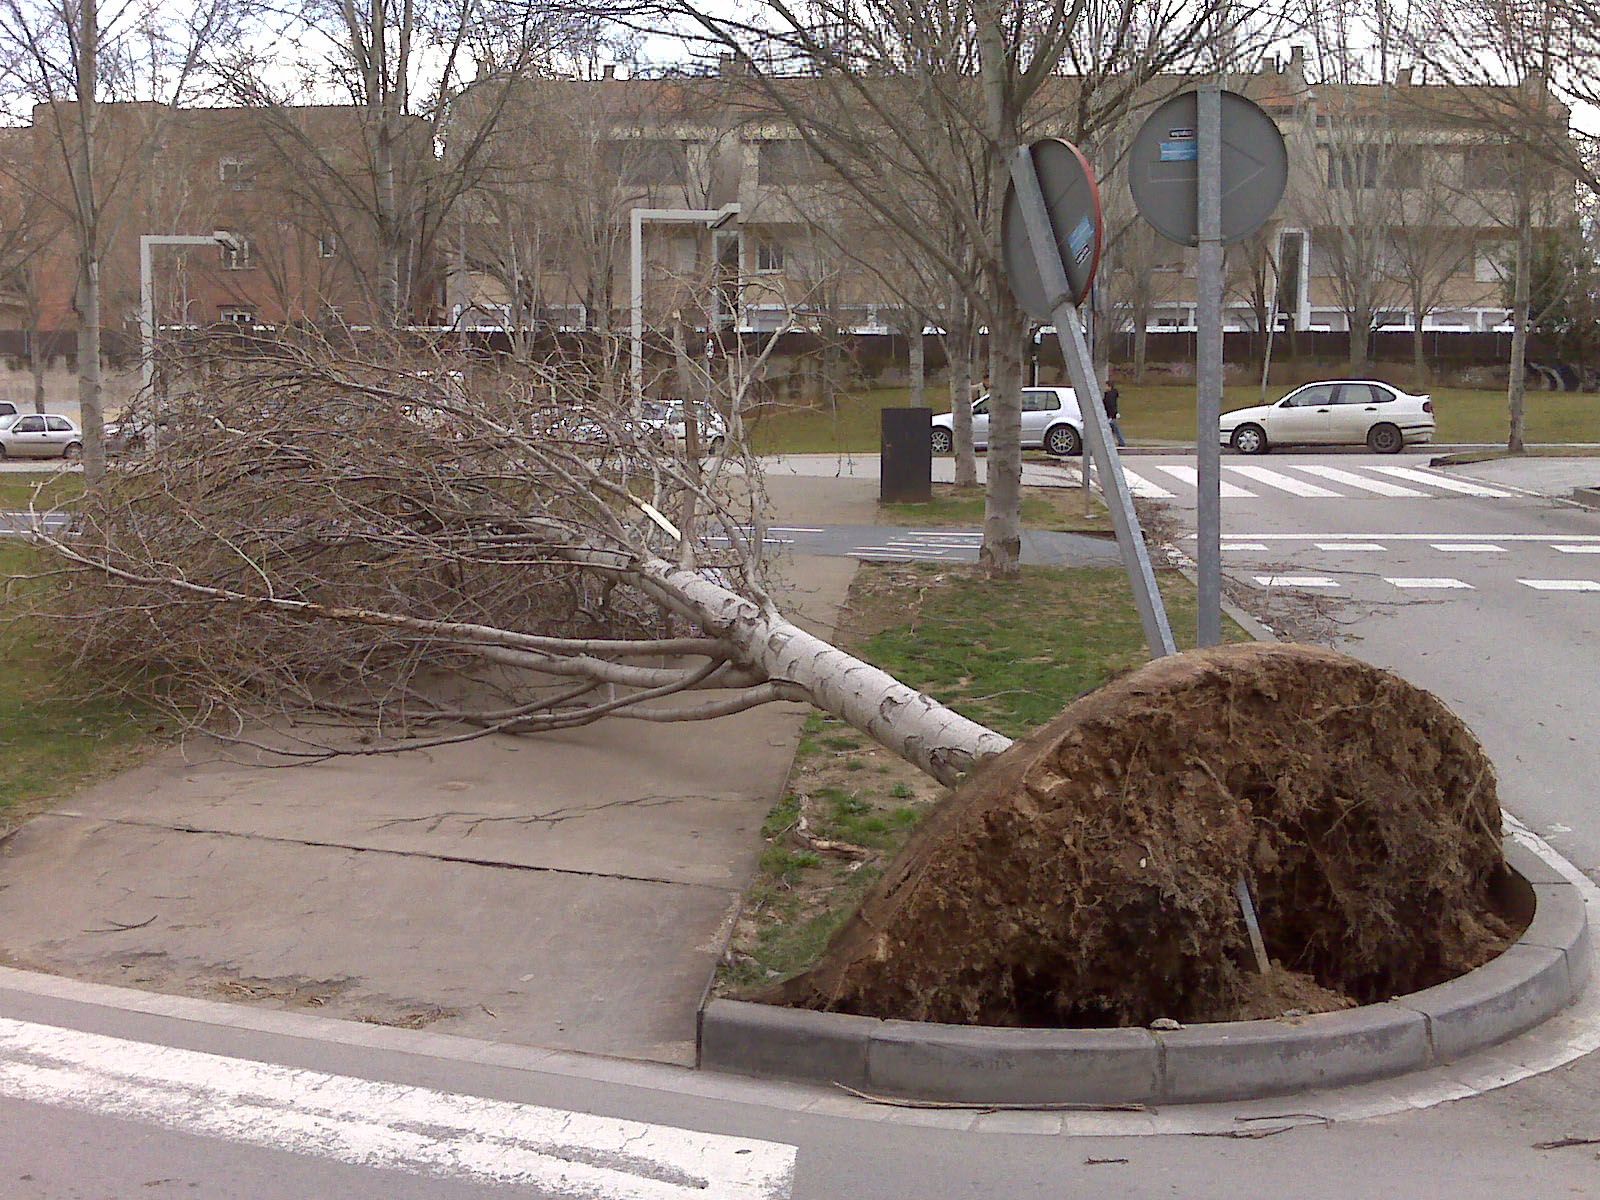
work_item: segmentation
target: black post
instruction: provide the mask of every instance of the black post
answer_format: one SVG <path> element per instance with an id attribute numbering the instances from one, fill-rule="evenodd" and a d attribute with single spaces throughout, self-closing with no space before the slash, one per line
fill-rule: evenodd
<path id="1" fill-rule="evenodd" d="M 881 415 L 880 499 L 885 502 L 925 503 L 931 501 L 931 408 L 883 408 Z"/>

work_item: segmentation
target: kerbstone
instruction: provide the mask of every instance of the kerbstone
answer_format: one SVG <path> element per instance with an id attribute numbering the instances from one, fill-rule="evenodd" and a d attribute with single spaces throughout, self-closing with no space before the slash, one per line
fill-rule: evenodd
<path id="1" fill-rule="evenodd" d="M 1543 1021 L 1569 1003 L 1572 993 L 1564 952 L 1552 948 L 1518 943 L 1490 962 L 1464 976 L 1402 998 L 1397 1003 L 1429 1017 L 1436 1060 L 1445 1061 L 1507 1039 Z"/>
<path id="2" fill-rule="evenodd" d="M 1557 884 L 1540 884 L 1535 886 L 1537 909 L 1534 919 L 1518 941 L 1520 945 L 1545 947 L 1561 951 L 1567 960 L 1570 988 L 1569 999 L 1575 999 L 1587 981 L 1592 958 L 1591 933 L 1582 896 L 1570 883 Z"/>
<path id="3" fill-rule="evenodd" d="M 1294 1019 L 1207 1024 L 1157 1035 L 1164 1049 L 1164 1074 L 1161 1099 L 1177 1102 L 1240 1099 L 1355 1083 L 1419 1068 L 1429 1063 L 1428 1026 L 1420 1013 L 1389 1003 Z"/>
<path id="4" fill-rule="evenodd" d="M 1159 1051 L 1153 1034 L 1135 1029 L 1073 1030 L 999 1029 L 887 1021 L 870 1038 L 868 1073 L 873 1090 L 923 1098 L 982 1103 L 1115 1103 L 1147 1100 L 1155 1095 L 1159 1076 Z"/>
<path id="5" fill-rule="evenodd" d="M 765 1076 L 820 1083 L 842 1083 L 859 1088 L 867 1086 L 869 1037 L 884 1023 L 872 1018 L 718 999 L 707 1005 L 700 1016 L 699 1065 L 704 1068 L 746 1075 Z"/>
<path id="6" fill-rule="evenodd" d="M 1541 857 L 1512 838 L 1508 837 L 1503 840 L 1503 851 L 1506 864 L 1530 885 L 1551 884 L 1570 884 L 1569 880 Z"/>

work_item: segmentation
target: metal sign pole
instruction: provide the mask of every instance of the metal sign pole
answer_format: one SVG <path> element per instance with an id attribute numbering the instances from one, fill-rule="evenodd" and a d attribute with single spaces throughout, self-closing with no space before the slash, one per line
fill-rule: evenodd
<path id="1" fill-rule="evenodd" d="M 1079 317 L 1029 146 L 1019 147 L 1011 163 L 1012 179 L 1039 274 L 1084 423 L 1089 445 L 1098 465 L 1107 502 L 1148 645 L 1153 658 L 1177 652 L 1123 469 L 1114 445 Z"/>
<path id="2" fill-rule="evenodd" d="M 1221 197 L 1222 185 L 1222 91 L 1219 84 L 1201 85 L 1197 90 L 1198 259 L 1197 276 L 1197 537 L 1198 593 L 1197 646 L 1213 646 L 1221 642 L 1220 457 L 1219 429 L 1222 393 L 1222 325 L 1223 255 Z"/>

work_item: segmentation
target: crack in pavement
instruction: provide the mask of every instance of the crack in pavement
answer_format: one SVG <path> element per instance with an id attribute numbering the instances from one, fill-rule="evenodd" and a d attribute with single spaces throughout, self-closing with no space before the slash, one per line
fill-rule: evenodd
<path id="1" fill-rule="evenodd" d="M 427 833 L 437 832 L 448 820 L 460 820 L 465 828 L 465 836 L 470 836 L 482 825 L 500 823 L 554 825 L 621 808 L 655 808 L 686 801 L 700 800 L 717 801 L 725 800 L 738 801 L 745 798 L 735 795 L 682 794 L 666 796 L 645 796 L 615 800 L 592 806 L 563 806 L 542 812 L 497 815 L 466 810 L 447 810 L 422 816 L 394 818 L 376 823 L 370 827 L 374 832 L 404 825 L 422 825 Z"/>
<path id="2" fill-rule="evenodd" d="M 472 856 L 366 846 L 344 842 L 316 840 L 116 817 L 91 816 L 85 813 L 57 809 L 40 816 L 119 826 L 188 834 L 261 841 L 274 844 L 398 857 L 503 870 L 551 874 L 709 890 L 728 895 L 738 895 L 740 889 L 653 876 L 516 863 Z"/>

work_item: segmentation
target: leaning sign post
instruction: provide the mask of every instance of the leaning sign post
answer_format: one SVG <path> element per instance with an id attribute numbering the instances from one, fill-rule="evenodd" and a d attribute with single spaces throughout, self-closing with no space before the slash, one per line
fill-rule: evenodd
<path id="1" fill-rule="evenodd" d="M 1020 305 L 1031 317 L 1054 325 L 1084 424 L 1089 447 L 1100 470 L 1106 499 L 1149 648 L 1154 657 L 1175 653 L 1175 645 L 1121 463 L 1114 445 L 1077 308 L 1092 284 L 1103 242 L 1104 224 L 1097 183 L 1090 165 L 1074 145 L 1052 137 L 1018 149 L 1013 160 L 1003 216 L 1004 259 L 1011 287 Z"/>
<path id="2" fill-rule="evenodd" d="M 1129 184 L 1135 204 L 1146 221 L 1168 240 L 1198 248 L 1196 295 L 1198 646 L 1216 645 L 1221 641 L 1220 461 L 1221 448 L 1223 248 L 1258 231 L 1277 209 L 1287 182 L 1288 158 L 1283 136 L 1271 118 L 1256 104 L 1213 83 L 1171 98 L 1152 113 L 1135 137 L 1129 157 Z"/>

